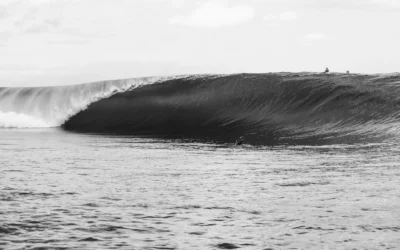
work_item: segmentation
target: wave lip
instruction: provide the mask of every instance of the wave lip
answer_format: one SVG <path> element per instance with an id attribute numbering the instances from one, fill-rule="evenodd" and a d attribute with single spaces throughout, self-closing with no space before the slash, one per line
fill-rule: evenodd
<path id="1" fill-rule="evenodd" d="M 91 103 L 87 108 L 75 114 L 62 125 L 64 129 L 79 132 L 142 135 L 233 142 L 240 136 L 245 136 L 246 143 L 257 144 L 316 144 L 351 143 L 384 140 L 397 134 L 400 98 L 396 95 L 400 87 L 400 75 L 368 75 L 297 73 L 269 73 L 267 74 L 246 74 L 224 75 L 186 76 L 161 80 L 149 85 L 142 85 L 136 88 L 118 93 Z"/>

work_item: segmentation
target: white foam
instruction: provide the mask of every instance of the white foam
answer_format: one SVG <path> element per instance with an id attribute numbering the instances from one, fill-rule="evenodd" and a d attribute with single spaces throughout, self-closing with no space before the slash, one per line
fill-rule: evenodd
<path id="1" fill-rule="evenodd" d="M 38 118 L 31 116 L 23 114 L 12 112 L 5 112 L 7 113 L 0 112 L 0 128 L 37 128 L 50 127 L 52 126 L 48 124 L 44 121 Z"/>

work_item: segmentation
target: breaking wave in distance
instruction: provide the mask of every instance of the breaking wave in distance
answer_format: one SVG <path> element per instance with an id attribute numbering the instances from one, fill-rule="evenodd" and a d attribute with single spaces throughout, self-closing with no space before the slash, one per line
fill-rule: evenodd
<path id="1" fill-rule="evenodd" d="M 400 74 L 369 75 L 345 74 L 289 73 L 268 73 L 264 74 L 205 75 L 182 76 L 161 78 L 142 78 L 110 81 L 70 86 L 34 88 L 0 88 L 0 127 L 61 127 L 66 130 L 87 133 L 99 133 L 207 140 L 226 142 L 233 142 L 240 136 L 244 136 L 247 143 L 268 145 L 273 144 L 322 144 L 372 142 L 398 138 L 400 111 Z"/>

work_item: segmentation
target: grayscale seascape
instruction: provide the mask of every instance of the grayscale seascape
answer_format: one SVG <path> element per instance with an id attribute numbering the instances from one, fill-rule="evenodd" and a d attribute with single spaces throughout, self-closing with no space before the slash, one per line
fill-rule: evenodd
<path id="1" fill-rule="evenodd" d="M 400 0 L 0 0 L 0 250 L 299 250 L 400 250 L 400 31 Z"/>

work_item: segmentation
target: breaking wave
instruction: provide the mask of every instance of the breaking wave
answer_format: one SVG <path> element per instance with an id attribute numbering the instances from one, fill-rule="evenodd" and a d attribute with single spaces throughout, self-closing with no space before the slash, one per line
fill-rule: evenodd
<path id="1" fill-rule="evenodd" d="M 132 88 L 136 88 L 142 85 L 153 83 L 165 78 L 150 77 L 146 78 L 108 81 L 68 86 L 46 87 L 14 88 L 0 88 L 0 128 L 27 128 L 50 127 L 59 127 L 71 116 L 86 108 L 90 104 L 104 98 L 106 98 L 116 93 L 126 91 Z"/>
<path id="2" fill-rule="evenodd" d="M 395 138 L 399 134 L 400 74 L 371 75 L 297 73 L 270 73 L 266 74 L 206 75 L 183 76 L 164 78 L 144 78 L 109 81 L 71 86 L 34 88 L 0 88 L 0 127 L 61 127 L 66 130 L 78 132 L 149 136 L 233 142 L 240 136 L 244 136 L 247 143 L 254 144 L 320 144 L 368 142 Z"/>

